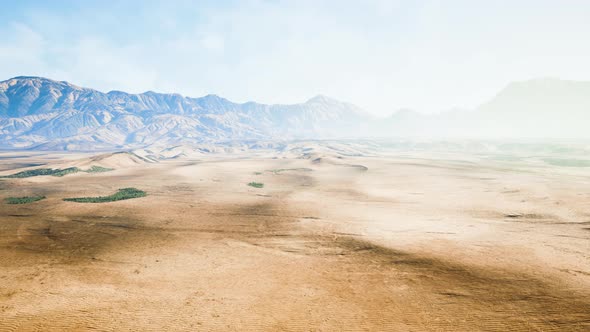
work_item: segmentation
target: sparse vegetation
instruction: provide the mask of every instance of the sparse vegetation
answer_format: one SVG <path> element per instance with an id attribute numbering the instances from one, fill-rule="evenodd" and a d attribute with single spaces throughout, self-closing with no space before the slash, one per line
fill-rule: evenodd
<path id="1" fill-rule="evenodd" d="M 114 170 L 113 168 L 109 168 L 98 166 L 92 166 L 87 170 L 84 172 L 91 173 L 97 173 L 113 171 Z"/>
<path id="2" fill-rule="evenodd" d="M 66 175 L 76 173 L 81 171 L 79 168 L 75 167 L 69 167 L 71 168 L 61 169 L 56 169 L 53 174 L 50 175 L 54 176 L 61 177 Z"/>
<path id="3" fill-rule="evenodd" d="M 77 167 L 71 167 L 63 169 L 57 169 L 45 168 L 29 170 L 24 171 L 16 173 L 11 175 L 5 176 L 0 176 L 0 178 L 25 178 L 39 176 L 44 176 L 48 175 L 60 177 L 71 174 L 79 172 L 94 173 L 106 172 L 114 170 L 114 169 L 97 166 L 91 166 L 88 170 L 84 171 Z"/>
<path id="4" fill-rule="evenodd" d="M 80 169 L 76 167 L 72 167 L 64 169 L 53 169 L 47 168 L 28 170 L 20 172 L 10 175 L 1 177 L 6 178 L 25 178 L 37 176 L 51 175 L 52 176 L 58 176 L 60 177 L 68 174 L 75 173 L 80 171 Z"/>
<path id="5" fill-rule="evenodd" d="M 143 197 L 147 196 L 147 193 L 141 190 L 134 188 L 125 188 L 117 190 L 119 191 L 113 195 L 107 196 L 89 197 L 69 198 L 65 198 L 62 200 L 66 201 L 82 203 L 101 203 L 110 202 L 135 198 Z"/>
<path id="6" fill-rule="evenodd" d="M 590 160 L 576 159 L 566 159 L 550 158 L 546 158 L 542 160 L 549 164 L 554 166 L 569 167 L 590 167 Z"/>
<path id="7" fill-rule="evenodd" d="M 263 183 L 255 182 L 252 182 L 248 183 L 248 187 L 249 186 L 256 188 L 263 188 L 264 186 L 264 184 Z"/>
<path id="8" fill-rule="evenodd" d="M 304 172 L 312 171 L 312 169 L 308 168 L 291 168 L 287 169 L 277 169 L 267 170 L 270 172 L 277 174 L 282 172 L 291 171 L 306 171 Z"/>
<path id="9" fill-rule="evenodd" d="M 254 175 L 261 175 L 264 173 L 260 172 L 254 172 Z"/>
<path id="10" fill-rule="evenodd" d="M 5 198 L 5 202 L 8 204 L 25 204 L 34 202 L 39 201 L 46 198 L 45 196 L 26 196 L 22 197 L 9 197 Z"/>

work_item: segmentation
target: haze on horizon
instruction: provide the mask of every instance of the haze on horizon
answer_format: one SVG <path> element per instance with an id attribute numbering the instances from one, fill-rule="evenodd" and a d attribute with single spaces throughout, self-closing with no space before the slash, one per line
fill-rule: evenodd
<path id="1" fill-rule="evenodd" d="M 487 331 L 590 331 L 590 84 L 589 1 L 328 0 L 116 0 L 0 0 L 0 181 L 0 331 Z"/>
<path id="2" fill-rule="evenodd" d="M 4 1 L 0 15 L 0 62 L 0 80 L 22 75 L 42 76 L 103 90 L 175 92 L 196 97 L 213 93 L 241 103 L 250 100 L 266 103 L 298 103 L 320 93 L 353 103 L 374 114 L 386 115 L 399 108 L 412 108 L 428 113 L 456 107 L 472 108 L 488 100 L 510 82 L 540 77 L 552 77 L 575 80 L 590 80 L 590 43 L 582 43 L 590 31 L 590 3 L 582 1 L 505 1 L 483 2 L 461 1 L 375 1 L 172 1 L 165 3 L 154 1 L 51 1 Z"/>

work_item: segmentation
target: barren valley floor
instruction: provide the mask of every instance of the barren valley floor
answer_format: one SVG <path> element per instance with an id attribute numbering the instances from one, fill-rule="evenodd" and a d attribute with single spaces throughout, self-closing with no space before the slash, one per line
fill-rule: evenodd
<path id="1" fill-rule="evenodd" d="M 0 179 L 0 198 L 39 195 L 47 198 L 27 204 L 0 204 L 0 331 L 262 331 L 589 331 L 590 323 L 590 173 L 587 169 L 515 164 L 470 156 L 407 155 L 370 157 L 340 157 L 296 158 L 267 155 L 225 155 L 152 163 L 126 163 L 124 154 L 110 164 L 114 170 L 110 172 Z M 12 174 L 27 166 L 60 162 L 64 165 L 89 155 L 13 152 L 0 153 L 0 175 Z M 66 197 L 106 196 L 128 186 L 146 191 L 147 197 L 104 203 L 65 202 Z M 263 184 L 262 188 L 247 186 L 251 181 Z"/>

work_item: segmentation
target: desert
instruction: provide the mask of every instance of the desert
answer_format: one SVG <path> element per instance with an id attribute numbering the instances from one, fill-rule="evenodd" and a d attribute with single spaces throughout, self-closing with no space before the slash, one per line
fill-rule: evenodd
<path id="1" fill-rule="evenodd" d="M 0 332 L 172 331 L 301 332 L 586 332 L 590 331 L 590 45 L 590 1 L 359 0 L 170 0 L 0 1 L 0 260 Z"/>
<path id="2" fill-rule="evenodd" d="M 216 153 L 202 154 L 181 146 L 183 155 L 140 151 L 69 153 L 30 151 L 5 151 L 0 154 L 0 187 L 2 198 L 40 196 L 45 199 L 22 204 L 0 203 L 0 331 L 64 331 L 68 330 L 133 331 L 185 330 L 228 331 L 587 331 L 590 327 L 590 206 L 590 177 L 584 162 L 584 146 L 565 156 L 549 152 L 477 152 L 460 150 L 394 148 L 382 142 L 309 141 L 285 143 L 282 148 L 220 149 Z M 6 176 L 31 169 L 79 167 L 84 170 L 97 165 L 110 171 L 11 178 Z M 96 203 L 70 202 L 63 198 L 108 196 L 123 188 L 139 188 L 148 196 Z"/>

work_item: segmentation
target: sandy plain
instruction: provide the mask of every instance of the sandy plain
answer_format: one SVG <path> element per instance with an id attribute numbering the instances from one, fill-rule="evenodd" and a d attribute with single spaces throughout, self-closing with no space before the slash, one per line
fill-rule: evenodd
<path id="1" fill-rule="evenodd" d="M 540 164 L 536 161 L 495 158 L 469 154 L 412 153 L 364 156 L 333 154 L 286 155 L 269 151 L 262 153 L 224 154 L 141 163 L 123 153 L 107 159 L 115 171 L 94 174 L 80 173 L 60 177 L 44 176 L 21 179 L 0 179 L 0 198 L 11 196 L 44 195 L 48 198 L 31 204 L 11 205 L 0 202 L 0 331 L 500 331 L 590 331 L 590 168 Z M 87 154 L 4 152 L 0 154 L 0 175 L 12 174 L 26 167 L 45 165 L 87 165 L 102 161 Z M 109 203 L 89 204 L 61 201 L 66 197 L 108 195 L 123 187 L 135 187 L 147 191 L 147 197 Z M 264 183 L 264 188 L 253 188 L 246 184 L 252 181 Z"/>

